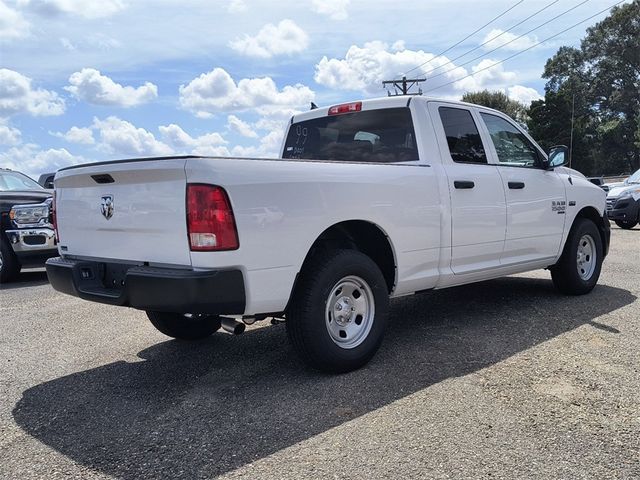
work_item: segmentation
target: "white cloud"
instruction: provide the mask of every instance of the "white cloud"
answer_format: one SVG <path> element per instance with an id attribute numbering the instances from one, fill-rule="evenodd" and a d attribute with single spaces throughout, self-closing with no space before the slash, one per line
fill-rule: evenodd
<path id="1" fill-rule="evenodd" d="M 208 117 L 215 113 L 239 111 L 254 109 L 260 114 L 305 105 L 314 99 L 314 92 L 306 86 L 299 84 L 293 86 L 287 85 L 280 90 L 270 77 L 242 79 L 236 84 L 232 77 L 222 68 L 216 68 L 210 72 L 202 74 L 186 85 L 181 85 L 179 89 L 181 106 L 201 117 Z"/>
<path id="2" fill-rule="evenodd" d="M 82 128 L 73 126 L 65 133 L 56 132 L 52 133 L 52 135 L 63 139 L 71 143 L 83 144 L 88 145 L 94 144 L 95 142 L 91 128 Z"/>
<path id="3" fill-rule="evenodd" d="M 244 0 L 231 0 L 228 5 L 227 10 L 229 13 L 241 13 L 247 11 L 247 6 Z"/>
<path id="4" fill-rule="evenodd" d="M 84 158 L 72 154 L 64 148 L 58 149 L 50 149 L 42 150 L 37 145 L 31 144 L 27 144 L 16 147 L 13 147 L 3 152 L 0 152 L 0 165 L 27 174 L 36 180 L 41 174 L 56 171 L 60 168 L 71 165 L 85 162 Z"/>
<path id="5" fill-rule="evenodd" d="M 348 18 L 347 6 L 348 7 L 351 0 L 312 0 L 312 8 L 315 12 L 326 15 L 335 20 L 344 20 Z"/>
<path id="6" fill-rule="evenodd" d="M 258 135 L 251 127 L 247 122 L 245 122 L 234 115 L 229 115 L 227 118 L 227 128 L 245 137 L 250 138 L 257 138 Z"/>
<path id="7" fill-rule="evenodd" d="M 492 50 L 499 47 L 503 50 L 508 51 L 519 51 L 533 46 L 538 43 L 538 39 L 534 36 L 530 37 L 525 35 L 520 38 L 518 35 L 498 29 L 492 29 L 485 37 L 482 43 L 487 42 L 483 47 L 486 50 Z"/>
<path id="8" fill-rule="evenodd" d="M 4 145 L 13 146 L 17 145 L 21 143 L 21 132 L 16 128 L 12 127 L 0 119 L 0 145 Z"/>
<path id="9" fill-rule="evenodd" d="M 65 102 L 55 92 L 39 88 L 33 88 L 31 79 L 15 71 L 7 69 L 0 69 L 0 116 L 7 116 L 19 113 L 26 113 L 36 116 L 42 116 L 61 115 L 65 110 Z"/>
<path id="10" fill-rule="evenodd" d="M 61 45 L 67 50 L 72 51 L 76 51 L 77 47 L 67 38 L 63 36 L 60 40 Z"/>
<path id="11" fill-rule="evenodd" d="M 116 154 L 136 156 L 148 156 L 169 155 L 173 153 L 172 148 L 156 139 L 153 134 L 142 128 L 138 128 L 129 122 L 120 119 L 114 115 L 102 120 L 95 118 L 92 127 L 93 129 L 97 130 L 100 140 L 99 148 L 110 154 Z"/>
<path id="12" fill-rule="evenodd" d="M 260 30 L 256 36 L 243 35 L 245 37 L 230 42 L 230 47 L 244 55 L 263 58 L 270 58 L 277 55 L 290 55 L 305 50 L 308 45 L 308 37 L 306 33 L 291 20 L 286 19 L 279 22 L 277 26 L 272 24 L 267 24 Z"/>
<path id="13" fill-rule="evenodd" d="M 471 74 L 477 72 L 474 76 L 462 79 L 470 73 L 467 69 L 455 66 L 444 56 L 437 57 L 430 53 L 406 49 L 402 41 L 395 42 L 390 48 L 388 44 L 376 41 L 366 43 L 361 47 L 354 45 L 349 48 L 343 59 L 323 57 L 315 66 L 315 81 L 325 86 L 339 90 L 361 91 L 366 94 L 379 96 L 384 94 L 381 81 L 401 77 L 402 72 L 412 71 L 410 75 L 427 77 L 427 82 L 420 87 L 427 93 L 433 89 L 435 95 L 441 97 L 459 96 L 459 92 L 492 87 L 501 88 L 506 83 L 513 83 L 516 73 L 504 71 L 502 64 L 489 68 L 496 60 L 484 60 L 472 68 Z"/>
<path id="14" fill-rule="evenodd" d="M 101 74 L 98 70 L 91 68 L 84 68 L 80 71 L 74 73 L 68 78 L 71 85 L 63 88 L 71 93 L 77 98 L 92 104 L 126 107 L 130 107 L 149 102 L 157 98 L 157 86 L 149 82 L 145 82 L 145 84 L 136 88 L 129 86 L 123 86 L 115 82 L 107 76 Z"/>
<path id="15" fill-rule="evenodd" d="M 275 158 L 277 158 L 280 154 L 280 150 L 284 132 L 280 130 L 274 130 L 261 138 L 259 144 L 256 146 L 236 146 L 232 148 L 231 155 L 241 157 Z"/>
<path id="16" fill-rule="evenodd" d="M 215 132 L 196 137 L 192 137 L 179 126 L 175 124 L 171 124 L 166 126 L 160 126 L 159 130 L 164 140 L 178 151 L 182 153 L 190 153 L 198 155 L 225 156 L 229 155 L 228 149 L 224 146 L 227 142 L 219 133 Z"/>
<path id="17" fill-rule="evenodd" d="M 343 59 L 323 57 L 315 67 L 315 81 L 330 88 L 345 90 L 358 90 L 371 94 L 384 94 L 381 81 L 400 77 L 402 73 L 422 64 L 426 64 L 412 73 L 416 75 L 428 75 L 435 69 L 448 61 L 445 57 L 436 57 L 432 54 L 420 50 L 416 51 L 405 49 L 403 41 L 395 42 L 390 50 L 388 44 L 378 41 L 366 42 L 363 47 L 352 45 L 348 50 Z M 460 68 L 443 76 L 438 83 L 461 76 L 467 73 L 465 69 Z"/>
<path id="18" fill-rule="evenodd" d="M 464 86 L 464 88 L 472 88 L 476 89 L 489 88 L 490 86 L 501 85 L 514 82 L 517 76 L 514 72 L 509 72 L 504 70 L 504 64 L 498 62 L 498 60 L 484 59 L 478 64 L 472 67 L 473 76 L 457 82 L 458 86 Z"/>
<path id="19" fill-rule="evenodd" d="M 528 107 L 530 106 L 531 102 L 545 98 L 537 91 L 533 88 L 527 87 L 520 85 L 515 85 L 508 88 L 507 91 L 507 95 L 512 99 L 520 102 Z"/>
<path id="20" fill-rule="evenodd" d="M 20 6 L 27 7 L 44 16 L 52 16 L 62 14 L 72 14 L 84 17 L 90 19 L 101 18 L 111 16 L 119 12 L 125 8 L 125 3 L 121 0 L 101 0 L 97 1 L 83 0 L 18 0 Z"/>
<path id="21" fill-rule="evenodd" d="M 0 39 L 13 39 L 25 37 L 29 34 L 30 25 L 24 18 L 21 13 L 11 8 L 2 0 L 0 0 Z"/>

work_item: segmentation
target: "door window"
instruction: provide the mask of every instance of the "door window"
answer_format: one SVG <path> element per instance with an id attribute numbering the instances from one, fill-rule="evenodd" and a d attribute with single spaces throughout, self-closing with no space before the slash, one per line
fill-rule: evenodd
<path id="1" fill-rule="evenodd" d="M 540 166 L 541 162 L 540 156 L 537 149 L 522 132 L 519 131 L 513 124 L 498 116 L 481 112 L 481 116 L 489 132 L 498 157 L 499 164 L 506 166 L 526 167 L 535 168 Z"/>
<path id="2" fill-rule="evenodd" d="M 487 163 L 485 151 L 477 127 L 469 110 L 457 108 L 445 107 L 439 107 L 438 111 L 444 128 L 451 157 L 454 162 L 469 163 Z"/>

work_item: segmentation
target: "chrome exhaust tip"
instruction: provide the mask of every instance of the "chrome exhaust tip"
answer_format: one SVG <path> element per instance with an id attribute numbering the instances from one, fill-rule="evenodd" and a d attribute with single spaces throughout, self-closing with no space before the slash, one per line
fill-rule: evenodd
<path id="1" fill-rule="evenodd" d="M 229 333 L 234 335 L 238 335 L 242 334 L 245 330 L 245 324 L 236 320 L 236 319 L 225 317 L 221 317 L 221 325 L 224 330 Z"/>

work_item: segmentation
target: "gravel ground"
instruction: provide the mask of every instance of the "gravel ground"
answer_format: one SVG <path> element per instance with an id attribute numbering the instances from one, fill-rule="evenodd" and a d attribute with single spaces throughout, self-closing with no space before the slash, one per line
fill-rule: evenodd
<path id="1" fill-rule="evenodd" d="M 598 286 L 586 297 L 564 297 L 554 291 L 547 272 L 540 271 L 393 301 L 390 325 L 382 350 L 367 367 L 347 375 L 329 376 L 309 371 L 294 358 L 282 326 L 253 326 L 240 338 L 220 333 L 203 342 L 187 344 L 170 340 L 154 330 L 143 313 L 86 302 L 54 292 L 42 271 L 26 272 L 18 283 L 3 287 L 0 296 L 0 479 L 65 478 L 94 479 L 209 478 L 451 478 L 640 478 L 640 252 L 640 229 L 625 232 L 613 226 L 611 251 Z"/>

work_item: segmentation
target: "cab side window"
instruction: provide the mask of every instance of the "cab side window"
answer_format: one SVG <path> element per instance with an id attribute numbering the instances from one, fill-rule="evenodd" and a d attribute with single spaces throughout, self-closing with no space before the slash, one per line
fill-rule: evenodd
<path id="1" fill-rule="evenodd" d="M 454 162 L 467 163 L 478 163 L 487 164 L 487 159 L 484 147 L 477 128 L 470 111 L 465 109 L 446 107 L 439 107 L 438 111 L 444 128 L 451 157 Z"/>
<path id="2" fill-rule="evenodd" d="M 498 116 L 481 112 L 481 116 L 489 132 L 497 154 L 500 165 L 507 166 L 536 168 L 541 166 L 541 160 L 540 155 L 537 149 L 522 132 L 519 131 L 513 124 Z"/>

